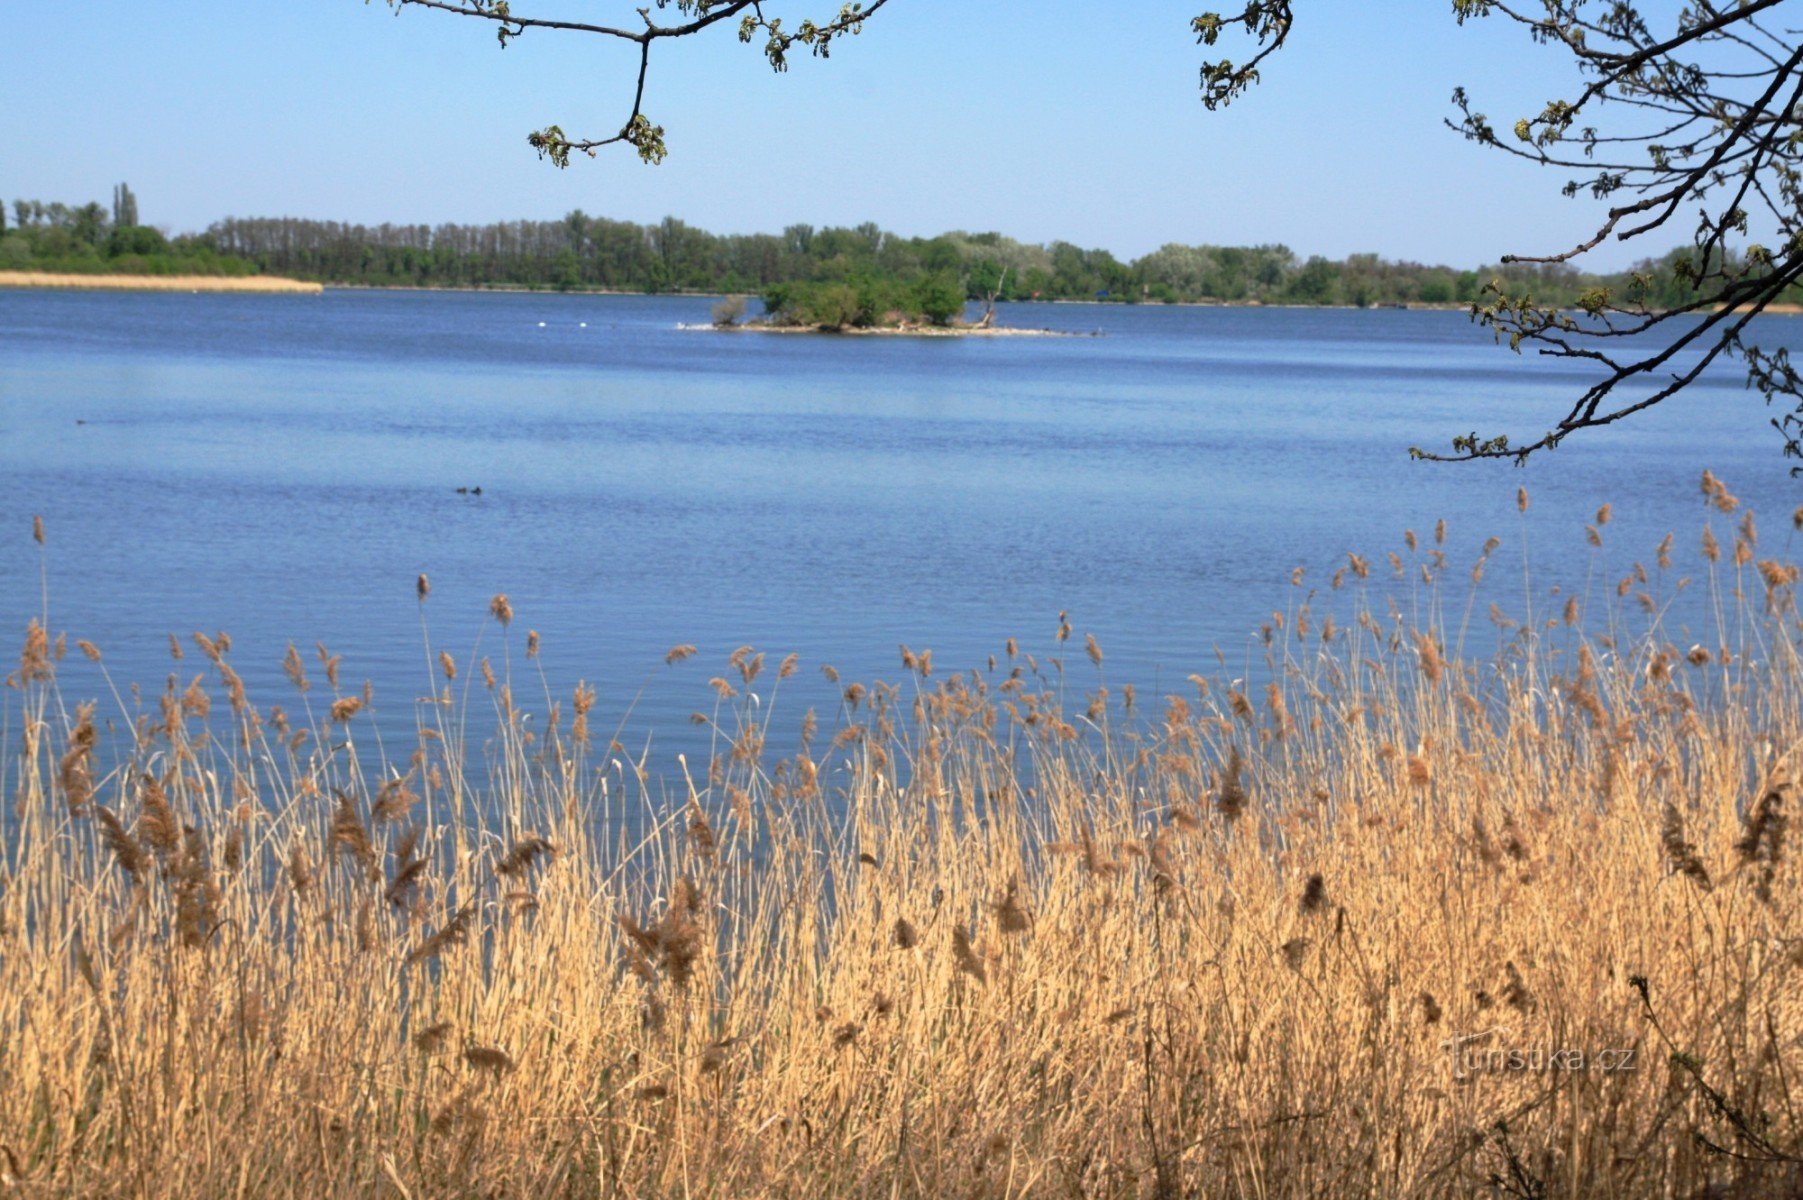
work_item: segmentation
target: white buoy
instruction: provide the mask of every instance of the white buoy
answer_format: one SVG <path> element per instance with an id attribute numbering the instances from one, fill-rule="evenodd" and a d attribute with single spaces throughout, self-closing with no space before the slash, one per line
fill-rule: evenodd
<path id="1" fill-rule="evenodd" d="M 541 320 L 538 324 L 538 328 L 545 328 L 547 323 Z"/>
<path id="2" fill-rule="evenodd" d="M 586 329 L 587 327 L 587 322 L 580 322 L 578 327 Z"/>

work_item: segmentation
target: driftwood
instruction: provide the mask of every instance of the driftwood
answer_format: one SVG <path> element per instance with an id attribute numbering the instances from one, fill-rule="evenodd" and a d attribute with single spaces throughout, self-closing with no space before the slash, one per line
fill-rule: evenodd
<path id="1" fill-rule="evenodd" d="M 988 293 L 986 300 L 986 308 L 981 318 L 972 325 L 972 329 L 988 329 L 993 327 L 995 315 L 995 307 L 998 297 L 1005 288 L 1006 277 L 1009 269 L 1004 267 L 996 288 Z"/>

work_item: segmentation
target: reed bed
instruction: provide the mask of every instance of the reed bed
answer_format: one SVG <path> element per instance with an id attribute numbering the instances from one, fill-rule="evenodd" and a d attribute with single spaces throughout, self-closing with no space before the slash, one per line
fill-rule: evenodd
<path id="1" fill-rule="evenodd" d="M 148 275 L 0 270 L 0 288 L 38 288 L 117 291 L 237 293 L 260 294 L 319 294 L 324 290 L 320 283 L 272 276 Z"/>
<path id="2" fill-rule="evenodd" d="M 1053 654 L 1037 660 L 1009 645 L 981 669 L 951 675 L 906 648 L 897 681 L 842 687 L 839 708 L 779 730 L 767 701 L 801 665 L 736 651 L 708 690 L 719 755 L 660 780 L 589 726 L 595 692 L 521 702 L 536 644 L 501 596 L 490 610 L 516 655 L 513 672 L 444 657 L 415 742 L 390 762 L 368 756 L 370 702 L 327 651 L 289 656 L 290 697 L 261 708 L 244 691 L 226 637 L 197 635 L 185 650 L 207 677 L 102 710 L 59 689 L 62 656 L 104 652 L 32 622 L 12 684 L 6 781 L 13 806 L 0 895 L 0 1193 L 28 1196 L 1134 1197 L 1747 1196 L 1795 1193 L 1803 1176 L 1803 940 L 1790 821 L 1803 725 L 1794 568 L 1763 556 L 1755 524 L 1719 481 L 1705 478 L 1702 540 L 1685 583 L 1669 541 L 1619 579 L 1534 613 L 1471 612 L 1472 582 L 1490 560 L 1451 562 L 1442 527 L 1373 562 L 1354 556 L 1265 627 L 1269 688 L 1198 676 L 1168 697 L 1109 688 L 1104 647 L 1061 624 Z M 1679 646 L 1667 615 L 1675 597 L 1699 598 L 1713 634 Z M 1363 595 L 1342 624 L 1325 610 Z"/>

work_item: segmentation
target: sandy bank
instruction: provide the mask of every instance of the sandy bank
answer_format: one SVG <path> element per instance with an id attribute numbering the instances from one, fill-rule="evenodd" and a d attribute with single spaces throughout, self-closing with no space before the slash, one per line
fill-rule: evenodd
<path id="1" fill-rule="evenodd" d="M 50 288 L 121 291 L 198 292 L 317 294 L 323 291 L 321 284 L 276 277 L 167 276 L 86 274 L 19 271 L 0 271 L 0 288 Z"/>

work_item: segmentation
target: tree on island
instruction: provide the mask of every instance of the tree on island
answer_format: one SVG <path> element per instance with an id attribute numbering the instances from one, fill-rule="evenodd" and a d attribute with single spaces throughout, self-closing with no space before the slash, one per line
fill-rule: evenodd
<path id="1" fill-rule="evenodd" d="M 1449 125 L 1471 141 L 1571 175 L 1563 191 L 1611 202 L 1599 227 L 1561 252 L 1505 256 L 1504 264 L 1568 265 L 1605 242 L 1630 243 L 1696 218 L 1687 247 L 1664 260 L 1665 275 L 1635 272 L 1623 288 L 1592 287 L 1572 310 L 1537 298 L 1530 289 L 1501 277 L 1489 283 L 1471 312 L 1510 347 L 1595 364 L 1603 374 L 1548 431 L 1522 442 L 1473 432 L 1453 439 L 1450 453 L 1410 450 L 1417 457 L 1444 461 L 1502 457 L 1521 462 L 1578 431 L 1612 424 L 1668 400 L 1722 358 L 1746 363 L 1749 385 L 1778 407 L 1773 421 L 1789 457 L 1803 459 L 1803 380 L 1784 349 L 1763 350 L 1747 338 L 1757 318 L 1803 275 L 1803 44 L 1796 31 L 1773 23 L 1784 0 L 1686 0 L 1661 13 L 1633 0 L 1451 0 L 1456 21 L 1498 16 L 1521 26 L 1534 41 L 1567 58 L 1580 78 L 1573 91 L 1501 133 L 1460 88 Z M 488 21 L 502 44 L 535 29 L 581 32 L 632 43 L 640 61 L 626 120 L 611 136 L 571 137 L 555 123 L 529 135 L 529 143 L 557 166 L 611 144 L 630 144 L 648 164 L 665 158 L 664 130 L 644 113 L 652 47 L 724 25 L 760 49 L 778 72 L 797 45 L 824 59 L 838 39 L 860 32 L 889 0 L 845 4 L 828 20 L 802 19 L 791 27 L 757 0 L 659 0 L 638 11 L 642 27 L 551 19 L 516 11 L 510 0 L 387 0 L 395 8 L 414 5 Z M 1230 103 L 1258 81 L 1261 67 L 1291 36 L 1294 0 L 1249 0 L 1238 13 L 1203 12 L 1190 23 L 1200 43 L 1213 48 L 1226 34 L 1251 39 L 1251 57 L 1206 63 L 1201 69 L 1201 99 L 1211 109 Z"/>
<path id="2" fill-rule="evenodd" d="M 909 280 L 862 271 L 843 279 L 781 282 L 766 288 L 763 297 L 768 321 L 772 324 L 834 331 L 849 328 L 893 328 L 917 323 L 947 328 L 962 316 L 966 302 L 966 290 L 951 271 L 938 271 Z"/>

